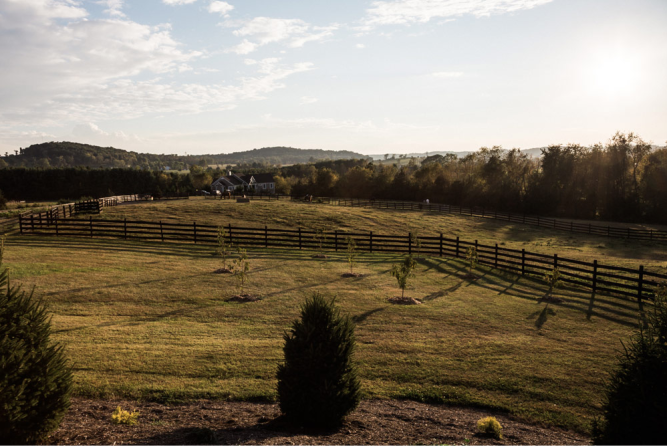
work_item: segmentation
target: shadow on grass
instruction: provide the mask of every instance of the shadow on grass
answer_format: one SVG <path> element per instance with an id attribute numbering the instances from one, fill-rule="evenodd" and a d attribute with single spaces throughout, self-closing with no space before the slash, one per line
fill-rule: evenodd
<path id="1" fill-rule="evenodd" d="M 379 312 L 383 311 L 386 307 L 382 307 L 374 309 L 373 309 L 352 317 L 352 321 L 356 324 L 362 323 L 371 316 Z"/>

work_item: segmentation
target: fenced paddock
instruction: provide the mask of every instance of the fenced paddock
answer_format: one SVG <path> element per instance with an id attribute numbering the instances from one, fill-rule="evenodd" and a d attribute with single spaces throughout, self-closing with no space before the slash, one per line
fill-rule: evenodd
<path id="1" fill-rule="evenodd" d="M 474 248 L 479 258 L 479 264 L 523 275 L 542 276 L 558 267 L 562 282 L 591 289 L 594 293 L 599 292 L 618 294 L 639 300 L 651 299 L 657 287 L 667 279 L 667 275 L 646 271 L 643 266 L 633 269 L 600 263 L 596 260 L 588 262 L 562 257 L 502 247 L 497 244 L 491 245 L 454 238 L 445 237 L 442 233 L 437 236 L 416 236 L 412 234 L 394 235 L 373 233 L 330 231 L 318 231 L 300 228 L 295 229 L 241 226 L 220 227 L 209 225 L 129 220 L 112 220 L 57 218 L 44 218 L 39 214 L 19 217 L 20 234 L 84 237 L 112 237 L 125 239 L 167 242 L 186 242 L 209 245 L 217 244 L 219 228 L 224 228 L 227 242 L 238 246 L 253 247 L 342 251 L 347 249 L 347 238 L 354 239 L 357 251 L 401 253 L 465 258 L 469 249 Z"/>
<path id="2" fill-rule="evenodd" d="M 599 225 L 590 223 L 586 224 L 562 219 L 548 218 L 516 213 L 500 212 L 479 207 L 470 208 L 443 204 L 401 201 L 396 201 L 344 198 L 316 197 L 313 202 L 346 207 L 367 207 L 379 209 L 413 211 L 424 211 L 451 214 L 455 214 L 472 217 L 498 220 L 506 222 L 538 226 L 538 227 L 575 233 L 583 233 L 596 236 L 662 242 L 667 242 L 667 231 L 650 229 L 646 230 L 637 228 Z M 300 200 L 293 196 L 292 200 Z"/>

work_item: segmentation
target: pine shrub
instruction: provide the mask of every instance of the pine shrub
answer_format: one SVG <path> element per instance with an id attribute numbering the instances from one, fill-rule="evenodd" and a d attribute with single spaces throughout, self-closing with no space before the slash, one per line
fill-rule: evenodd
<path id="1" fill-rule="evenodd" d="M 8 444 L 30 444 L 43 441 L 49 433 L 57 428 L 68 408 L 72 379 L 71 371 L 62 351 L 62 347 L 50 341 L 51 329 L 49 317 L 43 304 L 17 287 L 10 287 L 8 270 L 2 267 L 2 239 L 0 242 L 0 442 Z"/>
<path id="2" fill-rule="evenodd" d="M 490 416 L 478 420 L 477 425 L 477 430 L 481 433 L 491 436 L 498 440 L 502 440 L 502 426 L 495 417 Z"/>
<path id="3" fill-rule="evenodd" d="M 329 301 L 316 292 L 311 299 L 307 299 L 301 308 L 301 319 L 293 322 L 291 330 L 284 335 L 285 343 L 284 347 L 285 363 L 280 365 L 277 372 L 279 401 L 282 413 L 292 422 L 306 427 L 328 428 L 340 425 L 343 421 L 344 417 L 356 408 L 360 400 L 360 386 L 352 359 L 355 344 L 354 333 L 354 326 L 349 317 L 342 317 L 333 299 Z"/>
<path id="4" fill-rule="evenodd" d="M 594 444 L 643 445 L 667 444 L 667 431 L 663 425 L 667 419 L 667 289 L 663 286 L 656 295 L 653 307 L 647 314 L 647 327 L 638 331 L 628 344 L 619 359 L 619 365 L 608 383 L 606 401 L 603 406 L 603 421 L 595 421 L 593 428 Z"/>

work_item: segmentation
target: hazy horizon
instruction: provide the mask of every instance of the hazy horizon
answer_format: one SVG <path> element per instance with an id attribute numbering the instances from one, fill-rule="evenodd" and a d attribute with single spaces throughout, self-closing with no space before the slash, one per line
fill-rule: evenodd
<path id="1" fill-rule="evenodd" d="M 230 153 L 275 146 L 352 151 L 366 155 L 474 151 L 484 146 L 528 149 L 575 142 L 586 146 L 606 142 L 617 131 L 634 133 L 658 146 L 667 141 L 667 2 L 656 0 L 625 1 L 613 0 L 386 0 L 326 2 L 179 0 L 0 0 L 0 97 L 0 151 L 4 153 L 46 141 L 71 141 L 147 153 L 207 154 Z"/>

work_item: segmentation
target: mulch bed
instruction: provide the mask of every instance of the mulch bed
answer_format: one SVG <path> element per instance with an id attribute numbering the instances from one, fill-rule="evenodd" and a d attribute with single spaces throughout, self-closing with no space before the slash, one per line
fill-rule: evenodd
<path id="1" fill-rule="evenodd" d="M 214 271 L 214 273 L 216 273 L 221 274 L 232 273 L 232 270 L 225 268 L 221 268 Z"/>
<path id="2" fill-rule="evenodd" d="M 407 305 L 418 305 L 423 303 L 419 300 L 409 297 L 402 297 L 396 296 L 388 299 L 389 302 L 394 304 Z"/>
<path id="3" fill-rule="evenodd" d="M 323 254 L 316 254 L 311 256 L 313 258 L 323 259 L 327 259 L 328 257 L 327 255 Z"/>
<path id="4" fill-rule="evenodd" d="M 360 273 L 358 273 L 348 272 L 341 275 L 344 278 L 351 278 L 349 277 L 356 278 L 361 278 L 367 275 Z"/>
<path id="5" fill-rule="evenodd" d="M 467 444 L 472 445 L 582 445 L 590 443 L 590 439 L 584 435 L 566 430 L 530 425 L 490 411 L 419 403 L 411 401 L 381 400 L 363 401 L 338 430 L 316 431 L 290 426 L 281 422 L 278 404 L 239 402 L 202 401 L 179 405 L 174 405 L 116 400 L 92 400 L 76 398 L 60 426 L 48 439 L 47 443 L 57 445 L 118 445 L 122 444 L 149 445 L 363 445 Z M 476 432 L 476 421 L 487 416 L 495 416 L 503 427 L 503 440 L 499 441 Z M 133 426 L 116 425 L 111 422 L 111 414 L 118 405 L 127 410 L 138 410 L 140 414 L 138 424 Z"/>
<path id="6" fill-rule="evenodd" d="M 463 279 L 471 281 L 475 281 L 481 278 L 479 276 L 472 273 L 465 273 L 467 274 L 459 275 L 462 279 Z"/>
<path id="7" fill-rule="evenodd" d="M 261 298 L 257 296 L 248 294 L 244 294 L 240 295 L 235 295 L 227 299 L 226 301 L 231 302 L 253 302 L 261 300 Z"/>

